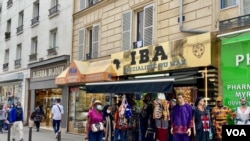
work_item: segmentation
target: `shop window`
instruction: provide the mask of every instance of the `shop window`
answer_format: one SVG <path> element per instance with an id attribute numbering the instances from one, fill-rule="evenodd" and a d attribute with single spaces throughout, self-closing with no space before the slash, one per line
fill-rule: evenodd
<path id="1" fill-rule="evenodd" d="M 87 118 L 87 114 L 89 110 L 91 102 L 92 99 L 94 98 L 101 101 L 101 102 L 105 104 L 106 102 L 106 95 L 104 94 L 92 94 L 88 93 L 88 95 L 84 89 L 80 89 L 80 87 L 72 87 L 70 88 L 69 97 L 69 122 L 68 131 L 70 132 L 81 133 L 85 132 Z"/>
<path id="2" fill-rule="evenodd" d="M 132 39 L 133 37 L 135 41 L 133 43 L 134 48 L 151 45 L 153 44 L 153 40 L 154 22 L 154 5 L 149 5 L 134 11 L 128 11 L 122 14 L 122 50 L 130 50 L 132 45 Z M 132 29 L 135 29 L 135 32 L 132 32 Z M 134 13 L 134 17 L 133 18 L 132 13 Z M 131 34 L 134 33 L 135 33 L 135 35 Z M 134 20 L 135 22 L 131 21 Z M 131 24 L 134 23 L 136 24 Z"/>
<path id="3" fill-rule="evenodd" d="M 236 0 L 221 0 L 221 9 L 222 9 L 229 7 L 237 5 L 236 4 Z"/>

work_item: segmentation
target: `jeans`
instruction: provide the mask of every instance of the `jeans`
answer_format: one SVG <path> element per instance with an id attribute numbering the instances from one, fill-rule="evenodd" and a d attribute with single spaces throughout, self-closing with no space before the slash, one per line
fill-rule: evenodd
<path id="1" fill-rule="evenodd" d="M 118 138 L 120 134 L 120 141 L 125 141 L 125 130 L 115 129 L 114 136 L 114 141 L 118 141 Z"/>
<path id="2" fill-rule="evenodd" d="M 90 131 L 89 130 L 88 137 L 89 141 L 102 141 L 103 135 L 103 131 L 94 132 Z"/>
<path id="3" fill-rule="evenodd" d="M 53 118 L 53 123 L 52 124 L 55 135 L 60 129 L 60 126 L 61 120 L 54 120 Z"/>

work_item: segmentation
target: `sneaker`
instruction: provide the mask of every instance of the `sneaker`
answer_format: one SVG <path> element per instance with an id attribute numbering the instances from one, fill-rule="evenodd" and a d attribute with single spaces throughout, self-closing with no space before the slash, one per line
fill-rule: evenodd
<path id="1" fill-rule="evenodd" d="M 58 133 L 59 132 L 55 133 L 55 138 L 58 138 Z"/>
<path id="2" fill-rule="evenodd" d="M 12 140 L 13 141 L 15 141 L 14 137 Z"/>
<path id="3" fill-rule="evenodd" d="M 19 140 L 22 141 L 23 141 L 23 139 Z"/>

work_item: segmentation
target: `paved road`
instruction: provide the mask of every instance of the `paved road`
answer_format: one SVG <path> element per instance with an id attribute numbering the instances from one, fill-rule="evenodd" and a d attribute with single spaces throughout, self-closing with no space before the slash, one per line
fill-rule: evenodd
<path id="1" fill-rule="evenodd" d="M 41 128 L 39 132 L 36 132 L 34 128 L 32 131 L 32 141 L 57 141 L 53 132 L 49 130 L 42 129 Z M 61 140 L 62 141 L 83 141 L 84 139 L 85 138 L 81 135 L 77 135 L 66 133 L 62 133 Z M 28 140 L 29 134 L 29 130 L 28 126 L 25 126 L 24 129 L 24 141 L 30 141 Z M 7 131 L 6 131 L 2 134 L 0 134 L 0 141 L 8 141 L 7 138 Z M 12 141 L 11 139 L 10 141 Z"/>

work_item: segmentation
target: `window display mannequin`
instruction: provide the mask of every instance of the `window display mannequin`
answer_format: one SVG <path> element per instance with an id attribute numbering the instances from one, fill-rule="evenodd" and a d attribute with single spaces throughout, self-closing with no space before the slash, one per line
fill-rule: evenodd
<path id="1" fill-rule="evenodd" d="M 167 137 L 168 123 L 170 119 L 169 112 L 169 102 L 167 101 L 164 93 L 158 93 L 157 96 L 157 100 L 156 98 L 153 102 L 154 106 L 153 117 L 155 119 L 156 129 L 156 140 L 161 141 L 167 141 Z"/>
<path id="2" fill-rule="evenodd" d="M 190 138 L 191 132 L 191 128 L 193 127 L 192 114 L 192 108 L 190 104 L 185 103 L 183 93 L 179 93 L 178 95 L 177 93 L 177 98 L 178 104 L 173 107 L 171 118 L 171 132 L 173 135 L 173 140 L 176 141 L 191 141 L 191 136 Z"/>

